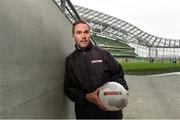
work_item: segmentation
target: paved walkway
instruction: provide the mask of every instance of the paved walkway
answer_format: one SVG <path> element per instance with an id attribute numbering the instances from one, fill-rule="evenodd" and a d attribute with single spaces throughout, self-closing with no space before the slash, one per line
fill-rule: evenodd
<path id="1" fill-rule="evenodd" d="M 124 113 L 124 118 L 127 119 L 180 119 L 180 72 L 177 73 L 153 75 L 144 76 L 126 75 L 125 77 L 129 86 L 130 90 L 129 91 L 129 103 L 127 107 L 123 109 Z"/>

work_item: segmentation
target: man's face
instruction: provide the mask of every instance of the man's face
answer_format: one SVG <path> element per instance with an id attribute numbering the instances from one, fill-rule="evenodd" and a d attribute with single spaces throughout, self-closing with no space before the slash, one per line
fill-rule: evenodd
<path id="1" fill-rule="evenodd" d="M 89 45 L 90 41 L 90 32 L 89 27 L 85 24 L 82 23 L 78 24 L 75 26 L 73 36 L 77 45 L 81 48 L 85 48 Z"/>

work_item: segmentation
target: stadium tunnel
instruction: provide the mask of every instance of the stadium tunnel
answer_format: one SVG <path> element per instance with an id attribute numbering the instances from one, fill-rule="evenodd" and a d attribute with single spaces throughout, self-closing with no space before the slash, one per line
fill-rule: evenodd
<path id="1" fill-rule="evenodd" d="M 71 32 L 71 22 L 80 18 L 77 13 L 65 13 L 68 11 L 72 11 L 76 10 L 71 5 L 69 0 L 66 1 L 70 6 L 66 7 L 65 2 L 65 0 L 0 0 L 0 74 L 0 119 L 25 119 L 44 118 L 48 119 L 57 118 L 74 118 L 74 114 L 72 102 L 71 102 L 64 96 L 63 91 L 64 63 L 65 58 L 74 48 Z M 101 36 L 108 38 L 105 34 L 113 30 L 118 30 L 112 35 L 116 35 L 114 39 L 118 37 L 121 42 L 126 43 L 126 41 L 134 43 L 142 43 L 142 46 L 149 47 L 144 54 L 155 57 L 159 54 L 156 52 L 159 48 L 164 50 L 167 48 L 178 49 L 177 52 L 173 52 L 173 57 L 179 50 L 180 41 L 171 39 L 160 38 L 144 32 L 128 23 L 95 11 L 77 6 L 75 7 L 81 14 L 86 21 L 90 22 L 88 17 L 94 18 L 99 16 L 105 21 L 114 21 L 113 23 L 107 24 L 102 24 L 98 21 L 92 21 L 91 25 L 98 26 L 96 25 L 101 25 L 104 35 Z M 126 49 L 125 55 L 135 56 L 138 54 L 134 54 L 134 48 L 128 46 L 124 46 L 120 48 L 116 46 L 109 46 L 109 48 L 113 48 L 113 52 L 119 50 L 124 54 L 124 49 Z M 109 25 L 115 25 L 121 25 L 121 28 L 109 27 Z M 94 29 L 94 33 L 98 35 L 98 30 Z M 127 55 L 127 48 L 130 52 Z M 152 49 L 155 49 L 152 54 L 151 51 Z M 102 38 L 98 38 L 100 42 Z M 89 15 L 91 11 L 93 14 Z M 123 25 L 124 29 L 121 29 Z"/>

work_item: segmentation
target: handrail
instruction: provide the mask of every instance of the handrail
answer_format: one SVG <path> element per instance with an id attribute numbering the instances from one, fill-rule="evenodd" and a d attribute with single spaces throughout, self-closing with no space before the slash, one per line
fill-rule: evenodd
<path id="1" fill-rule="evenodd" d="M 78 20 L 81 20 L 81 17 L 80 16 L 73 5 L 70 0 L 53 0 L 53 1 L 56 5 L 65 15 L 71 23 L 72 23 Z M 94 42 L 92 43 L 96 45 L 96 43 L 93 37 L 91 35 L 91 41 Z"/>
<path id="2" fill-rule="evenodd" d="M 78 20 L 80 20 L 81 19 L 79 15 L 75 9 L 73 5 L 70 0 L 66 0 L 66 1 L 74 13 Z"/>
<path id="3" fill-rule="evenodd" d="M 81 19 L 79 15 L 75 9 L 73 5 L 70 0 L 53 0 L 53 1 L 57 6 L 65 15 L 70 21 L 72 23 L 77 20 L 80 20 Z M 68 14 L 70 14 L 70 15 L 72 18 L 69 18 Z M 71 19 L 73 18 L 73 20 Z"/>

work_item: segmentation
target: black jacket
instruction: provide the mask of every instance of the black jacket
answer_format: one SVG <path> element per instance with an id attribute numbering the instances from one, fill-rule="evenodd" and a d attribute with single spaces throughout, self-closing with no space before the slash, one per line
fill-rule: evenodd
<path id="1" fill-rule="evenodd" d="M 105 118 L 110 117 L 111 119 L 114 115 L 115 118 L 119 118 L 119 114 L 120 112 L 120 117 L 122 117 L 122 111 L 118 112 L 107 112 L 103 111 L 97 107 L 97 106 L 92 103 L 88 102 L 86 99 L 86 94 L 94 91 L 105 83 L 109 81 L 114 81 L 118 82 L 122 85 L 123 85 L 125 89 L 129 89 L 124 78 L 124 74 L 121 66 L 110 54 L 110 53 L 96 46 L 92 45 L 92 43 L 90 43 L 88 47 L 83 50 L 76 47 L 76 50 L 66 58 L 65 67 L 65 72 L 64 91 L 65 93 L 68 98 L 75 102 L 75 106 L 76 118 Z"/>

